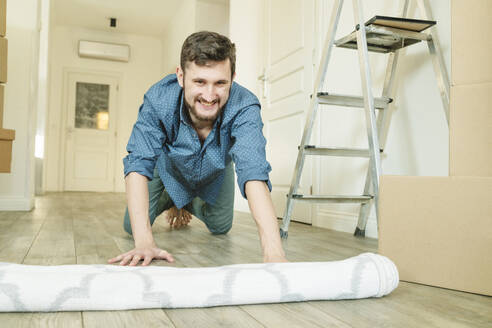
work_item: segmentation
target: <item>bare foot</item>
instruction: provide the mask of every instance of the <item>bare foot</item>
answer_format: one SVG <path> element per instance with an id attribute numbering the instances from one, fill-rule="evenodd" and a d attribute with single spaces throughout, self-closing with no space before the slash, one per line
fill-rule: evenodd
<path id="1" fill-rule="evenodd" d="M 171 227 L 177 229 L 185 226 L 188 225 L 192 218 L 192 217 L 191 213 L 190 213 L 184 209 L 179 209 L 178 210 L 176 206 L 174 206 L 168 210 L 166 214 L 166 218 Z"/>

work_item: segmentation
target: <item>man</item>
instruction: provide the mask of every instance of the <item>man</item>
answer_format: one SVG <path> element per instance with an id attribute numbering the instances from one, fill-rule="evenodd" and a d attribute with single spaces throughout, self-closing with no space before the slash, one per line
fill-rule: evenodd
<path id="1" fill-rule="evenodd" d="M 128 208 L 125 215 L 124 229 L 133 236 L 136 248 L 107 261 L 111 263 L 118 262 L 122 265 L 136 265 L 143 259 L 143 265 L 148 265 L 154 258 L 174 262 L 171 254 L 157 247 L 152 236 L 151 226 L 158 215 L 167 209 L 170 226 L 177 227 L 190 223 L 191 213 L 203 221 L 212 234 L 226 234 L 232 226 L 234 197 L 234 163 L 242 196 L 246 198 L 258 228 L 265 262 L 286 262 L 279 235 L 279 229 L 270 194 L 271 186 L 268 176 L 271 169 L 265 157 L 265 139 L 262 133 L 262 124 L 258 99 L 250 92 L 233 81 L 235 74 L 235 47 L 228 38 L 216 33 L 203 31 L 192 34 L 185 41 L 182 47 L 180 65 L 175 74 L 169 75 L 149 89 L 146 94 L 127 146 L 128 155 L 124 158 L 125 178 Z"/>

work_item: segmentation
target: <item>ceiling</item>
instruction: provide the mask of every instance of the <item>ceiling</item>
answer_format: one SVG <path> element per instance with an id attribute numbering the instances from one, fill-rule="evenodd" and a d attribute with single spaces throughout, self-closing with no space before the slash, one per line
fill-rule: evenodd
<path id="1" fill-rule="evenodd" d="M 53 22 L 58 25 L 65 25 L 83 27 L 93 29 L 154 36 L 160 37 L 172 15 L 182 4 L 183 0 L 54 0 L 52 4 Z M 117 17 L 117 27 L 113 28 L 109 27 L 109 18 Z"/>

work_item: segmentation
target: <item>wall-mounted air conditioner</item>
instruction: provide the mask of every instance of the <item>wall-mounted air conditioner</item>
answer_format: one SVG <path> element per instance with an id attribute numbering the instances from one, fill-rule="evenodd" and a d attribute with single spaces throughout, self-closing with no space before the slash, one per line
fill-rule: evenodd
<path id="1" fill-rule="evenodd" d="M 94 58 L 107 60 L 128 62 L 130 55 L 130 48 L 128 45 L 91 41 L 79 40 L 79 44 L 78 53 L 80 57 L 90 58 Z"/>

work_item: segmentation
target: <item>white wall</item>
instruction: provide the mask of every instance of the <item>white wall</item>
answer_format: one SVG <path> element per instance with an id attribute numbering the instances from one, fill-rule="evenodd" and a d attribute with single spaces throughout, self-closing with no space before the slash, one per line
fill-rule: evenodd
<path id="1" fill-rule="evenodd" d="M 447 176 L 449 172 L 449 132 L 445 117 L 433 68 L 428 52 L 427 45 L 423 43 L 408 48 L 401 57 L 401 65 L 398 69 L 397 79 L 395 87 L 395 96 L 396 106 L 391 127 L 389 131 L 390 137 L 387 145 L 388 155 L 383 164 L 384 174 L 434 176 Z M 430 1 L 434 19 L 438 22 L 436 27 L 449 77 L 450 76 L 451 58 L 451 42 L 450 1 L 444 0 Z M 421 17 L 420 12 L 415 6 L 410 6 L 412 17 Z"/>
<path id="2" fill-rule="evenodd" d="M 197 0 L 196 5 L 196 31 L 200 31 L 204 30 L 216 32 L 228 36 L 229 34 L 229 0 Z"/>
<path id="3" fill-rule="evenodd" d="M 393 114 L 385 150 L 382 159 L 383 174 L 448 176 L 448 130 L 431 62 L 426 43 L 421 43 L 407 48 L 401 52 L 393 94 Z M 315 191 L 324 194 L 360 194 L 363 189 L 368 160 L 363 159 L 337 158 L 323 158 L 318 163 Z M 326 146 L 367 147 L 365 120 L 363 111 L 355 109 L 346 110 L 325 110 L 321 112 L 321 124 L 316 137 L 319 143 Z M 325 90 L 335 93 L 361 95 L 361 90 L 357 51 L 334 48 L 325 84 Z M 354 231 L 359 209 L 359 205 L 321 205 L 313 221 L 313 225 L 350 232 Z M 450 13 L 449 0 L 432 1 L 433 18 L 438 21 L 437 29 L 448 70 L 450 66 Z M 397 16 L 400 1 L 378 0 L 364 3 L 365 21 L 376 14 L 382 15 Z M 386 55 L 371 54 L 372 77 L 374 81 L 374 95 L 380 97 L 386 64 Z M 345 1 L 337 35 L 338 39 L 354 30 L 352 1 Z M 333 4 L 333 0 L 317 4 L 326 18 L 321 25 L 327 26 Z M 376 237 L 375 213 L 373 209 L 367 228 L 366 235 Z M 412 0 L 408 17 L 422 18 Z"/>
<path id="4" fill-rule="evenodd" d="M 197 31 L 206 30 L 217 32 L 227 36 L 229 33 L 229 1 L 223 0 L 183 0 L 180 7 L 174 14 L 172 19 L 168 24 L 162 35 L 162 45 L 163 49 L 162 62 L 163 74 L 165 75 L 176 72 L 176 67 L 179 66 L 181 48 L 184 41 L 189 35 Z"/>
<path id="5" fill-rule="evenodd" d="M 45 170 L 43 169 L 44 163 L 44 154 L 46 127 L 46 121 L 48 105 L 49 83 L 49 66 L 50 36 L 51 24 L 50 20 L 51 0 L 41 0 L 41 6 L 39 9 L 40 25 L 41 29 L 39 37 L 39 49 L 38 72 L 38 93 L 36 115 L 36 124 L 35 147 L 34 151 L 35 159 L 35 194 L 39 195 L 44 193 Z"/>
<path id="6" fill-rule="evenodd" d="M 79 71 L 96 72 L 106 72 L 113 75 L 121 76 L 117 113 L 117 131 L 115 177 L 115 191 L 124 192 L 124 183 L 122 159 L 127 153 L 125 148 L 138 113 L 139 107 L 148 88 L 162 77 L 161 71 L 162 45 L 160 39 L 152 37 L 108 32 L 63 26 L 54 26 L 51 33 L 51 55 L 50 90 L 46 150 L 45 154 L 46 158 L 45 166 L 46 174 L 46 190 L 63 190 L 63 176 L 60 169 L 64 153 L 60 146 L 60 140 L 65 123 L 60 121 L 62 116 L 63 81 L 64 69 L 75 69 Z M 131 58 L 128 63 L 107 61 L 95 59 L 79 58 L 77 52 L 78 43 L 80 39 L 127 44 L 131 46 Z"/>
<path id="7" fill-rule="evenodd" d="M 39 38 L 38 25 L 38 0 L 7 0 L 7 25 L 8 53 L 8 78 L 5 90 L 4 117 L 4 128 L 16 130 L 16 138 L 13 144 L 12 170 L 11 174 L 0 174 L 0 210 L 28 210 L 32 208 L 34 203 L 34 138 L 36 119 L 37 84 L 38 42 Z"/>
<path id="8" fill-rule="evenodd" d="M 195 15 L 196 11 L 196 0 L 183 0 L 180 8 L 175 13 L 172 20 L 169 22 L 168 26 L 163 33 L 162 42 L 162 71 L 164 75 L 176 72 L 176 67 L 179 66 L 181 48 L 186 37 L 196 31 L 195 25 L 196 25 Z"/>
<path id="9" fill-rule="evenodd" d="M 258 78 L 262 73 L 263 65 L 263 43 L 264 19 L 263 17 L 264 5 L 262 0 L 252 0 L 248 1 L 234 0 L 230 0 L 229 11 L 229 35 L 231 40 L 236 46 L 236 77 L 235 81 L 247 88 L 254 93 L 260 98 L 260 94 Z M 247 201 L 242 197 L 236 183 L 235 198 L 235 210 L 246 212 L 250 212 Z"/>

